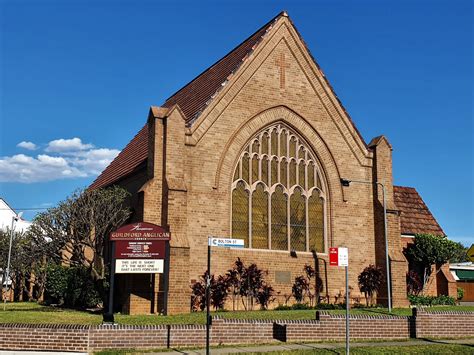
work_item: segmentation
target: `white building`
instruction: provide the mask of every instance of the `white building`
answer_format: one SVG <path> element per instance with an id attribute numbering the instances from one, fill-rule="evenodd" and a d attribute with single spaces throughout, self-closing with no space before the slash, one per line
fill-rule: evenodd
<path id="1" fill-rule="evenodd" d="M 18 217 L 18 213 L 11 208 L 3 198 L 0 198 L 0 229 L 4 231 L 11 229 L 12 223 L 12 217 Z M 31 222 L 25 220 L 20 217 L 15 223 L 15 231 L 19 232 L 23 232 L 27 230 L 30 226 Z"/>

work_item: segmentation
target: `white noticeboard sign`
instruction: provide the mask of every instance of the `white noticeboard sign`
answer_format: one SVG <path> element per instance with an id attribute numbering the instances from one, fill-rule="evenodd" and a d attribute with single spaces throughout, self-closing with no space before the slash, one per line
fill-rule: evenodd
<path id="1" fill-rule="evenodd" d="M 348 248 L 347 248 L 341 247 L 343 248 L 338 248 L 338 266 L 348 266 L 349 264 L 348 252 Z"/>
<path id="2" fill-rule="evenodd" d="M 164 267 L 164 259 L 116 259 L 116 268 L 115 273 L 163 273 Z"/>
<path id="3" fill-rule="evenodd" d="M 240 239 L 223 238 L 211 237 L 209 239 L 209 246 L 220 247 L 239 248 L 243 248 L 244 246 L 244 240 Z"/>

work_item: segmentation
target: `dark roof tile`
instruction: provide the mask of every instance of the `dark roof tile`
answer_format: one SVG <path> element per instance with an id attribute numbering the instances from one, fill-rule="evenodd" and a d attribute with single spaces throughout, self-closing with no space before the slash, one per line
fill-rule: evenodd
<path id="1" fill-rule="evenodd" d="M 422 234 L 424 233 L 438 235 L 445 235 L 443 231 L 415 188 L 408 187 L 394 186 L 394 202 L 401 212 L 400 221 L 401 219 L 401 234 Z"/>

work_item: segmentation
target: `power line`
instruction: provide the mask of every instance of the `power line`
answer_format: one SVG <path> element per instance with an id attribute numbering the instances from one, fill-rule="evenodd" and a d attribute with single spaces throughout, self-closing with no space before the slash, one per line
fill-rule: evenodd
<path id="1" fill-rule="evenodd" d="M 52 207 L 33 207 L 35 208 L 31 207 L 33 208 L 0 208 L 0 210 L 46 210 Z"/>

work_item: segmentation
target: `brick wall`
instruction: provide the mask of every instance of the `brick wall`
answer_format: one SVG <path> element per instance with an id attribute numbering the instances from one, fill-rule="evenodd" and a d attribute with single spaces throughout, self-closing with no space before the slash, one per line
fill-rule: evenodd
<path id="1" fill-rule="evenodd" d="M 167 347 L 200 346 L 205 345 L 205 325 L 139 326 L 111 325 L 87 326 L 5 324 L 0 324 L 0 349 L 7 350 L 95 351 L 101 349 L 151 349 Z M 284 320 L 280 321 L 262 320 L 246 320 L 214 319 L 211 331 L 211 344 L 216 345 L 249 344 L 259 344 L 281 342 L 344 340 L 345 335 L 345 319 L 343 315 L 332 315 L 321 311 L 313 320 L 298 321 Z M 474 337 L 474 312 L 437 312 L 427 313 L 422 309 L 417 312 L 416 317 L 376 316 L 353 316 L 350 320 L 350 334 L 352 340 L 375 339 L 407 339 L 413 337 Z"/>
<path id="2" fill-rule="evenodd" d="M 416 329 L 416 338 L 449 337 L 470 337 L 474 336 L 474 312 L 447 312 L 438 311 L 429 313 L 420 308 L 417 313 L 416 320 L 417 324 Z"/>
<path id="3" fill-rule="evenodd" d="M 0 324 L 0 349 L 5 350 L 40 350 L 63 351 L 87 351 L 88 347 L 89 330 L 89 326 L 67 325 L 57 325 L 53 324 L 49 325 L 19 324 Z"/>

